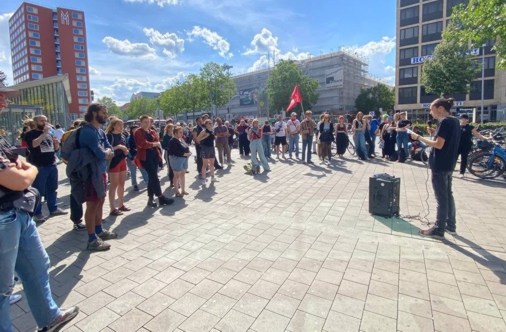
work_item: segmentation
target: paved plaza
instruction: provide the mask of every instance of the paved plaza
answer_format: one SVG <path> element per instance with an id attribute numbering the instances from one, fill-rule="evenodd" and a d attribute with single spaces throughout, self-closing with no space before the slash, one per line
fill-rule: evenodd
<path id="1" fill-rule="evenodd" d="M 63 306 L 78 305 L 82 311 L 64 331 L 188 331 L 254 331 L 259 332 L 294 331 L 506 331 L 506 239 L 505 180 L 480 182 L 471 176 L 465 179 L 454 178 L 454 192 L 458 211 L 456 236 L 447 235 L 444 242 L 418 237 L 418 229 L 427 227 L 419 220 L 386 219 L 368 214 L 368 184 L 370 176 L 377 173 L 389 173 L 401 177 L 401 215 L 424 216 L 430 205 L 428 220 L 435 220 L 435 203 L 427 169 L 419 162 L 401 164 L 382 161 L 361 162 L 354 159 L 334 160 L 330 166 L 317 163 L 312 167 L 290 160 L 272 163 L 272 172 L 255 176 L 246 175 L 242 166 L 247 162 L 234 150 L 235 165 L 218 173 L 218 181 L 202 189 L 192 162 L 187 179 L 190 195 L 170 206 L 157 209 L 146 208 L 147 192 L 133 193 L 127 180 L 127 205 L 133 210 L 120 217 L 107 218 L 106 227 L 120 234 L 110 251 L 97 253 L 86 252 L 87 233 L 73 231 L 68 216 L 52 218 L 38 228 L 51 259 L 51 286 L 58 303 Z M 24 300 L 11 307 L 17 331 L 34 331 L 35 324 Z M 61 165 L 59 195 L 63 206 L 68 209 L 69 191 Z M 168 188 L 164 169 L 161 173 L 163 188 Z"/>

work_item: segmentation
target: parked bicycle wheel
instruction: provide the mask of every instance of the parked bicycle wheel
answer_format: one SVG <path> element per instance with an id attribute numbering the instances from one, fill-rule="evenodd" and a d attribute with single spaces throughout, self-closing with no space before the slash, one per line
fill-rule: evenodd
<path id="1" fill-rule="evenodd" d="M 337 155 L 337 146 L 335 141 L 332 141 L 331 148 L 331 155 L 333 156 Z"/>
<path id="2" fill-rule="evenodd" d="M 347 150 L 351 155 L 355 155 L 356 154 L 356 150 L 354 145 L 352 141 L 353 140 L 350 140 L 348 145 Z"/>
<path id="3" fill-rule="evenodd" d="M 480 153 L 475 154 L 473 158 L 469 160 L 468 170 L 472 174 L 480 178 L 485 179 L 489 179 L 497 177 L 504 173 L 506 170 L 506 161 L 489 151 L 483 151 Z"/>

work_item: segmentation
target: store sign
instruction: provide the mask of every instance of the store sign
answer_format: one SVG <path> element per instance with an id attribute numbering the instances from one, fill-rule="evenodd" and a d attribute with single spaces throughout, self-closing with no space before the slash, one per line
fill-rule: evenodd
<path id="1" fill-rule="evenodd" d="M 454 107 L 460 107 L 464 106 L 464 101 L 455 101 L 454 103 Z M 431 103 L 423 103 L 422 106 L 422 108 L 427 109 L 431 108 L 430 107 Z"/>
<path id="2" fill-rule="evenodd" d="M 427 56 L 415 57 L 411 58 L 411 64 L 421 64 L 428 60 L 433 58 L 433 56 L 431 55 L 425 55 Z"/>

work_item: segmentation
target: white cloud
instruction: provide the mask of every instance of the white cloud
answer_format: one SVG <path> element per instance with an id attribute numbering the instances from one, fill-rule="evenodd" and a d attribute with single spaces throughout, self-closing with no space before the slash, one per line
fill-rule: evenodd
<path id="1" fill-rule="evenodd" d="M 274 36 L 271 31 L 265 28 L 262 28 L 261 32 L 255 35 L 251 42 L 252 48 L 247 50 L 244 54 L 245 55 L 260 54 L 264 54 L 268 52 L 273 52 L 278 50 L 278 37 Z"/>
<path id="2" fill-rule="evenodd" d="M 102 39 L 102 41 L 108 48 L 112 52 L 116 54 L 128 56 L 137 57 L 156 58 L 156 50 L 145 43 L 133 43 L 128 40 L 119 40 L 109 36 L 107 36 Z"/>
<path id="3" fill-rule="evenodd" d="M 101 76 L 101 72 L 97 69 L 95 67 L 89 66 L 89 71 L 90 75 L 99 76 Z"/>
<path id="4" fill-rule="evenodd" d="M 272 67 L 281 60 L 293 60 L 298 61 L 306 59 L 312 55 L 308 52 L 300 52 L 296 47 L 291 51 L 283 53 L 278 47 L 278 37 L 273 35 L 271 31 L 265 28 L 262 28 L 261 32 L 255 35 L 250 43 L 252 47 L 242 54 L 247 55 L 254 55 L 261 54 L 261 56 L 254 62 L 252 66 L 247 69 L 248 72 L 265 69 Z"/>
<path id="5" fill-rule="evenodd" d="M 161 7 L 173 5 L 177 5 L 181 3 L 181 1 L 179 0 L 124 0 L 125 2 L 130 3 L 140 3 L 155 4 Z"/>
<path id="6" fill-rule="evenodd" d="M 360 46 L 353 46 L 343 47 L 342 50 L 347 52 L 356 53 L 365 57 L 369 57 L 379 55 L 384 55 L 389 54 L 395 49 L 396 45 L 396 37 L 382 37 L 381 41 L 371 41 L 364 45 Z"/>
<path id="7" fill-rule="evenodd" d="M 13 83 L 12 72 L 12 67 L 10 53 L 10 42 L 8 22 L 13 13 L 5 13 L 0 15 L 0 71 L 2 71 L 6 74 L 7 78 L 5 83 L 9 85 Z"/>
<path id="8" fill-rule="evenodd" d="M 187 33 L 190 38 L 194 37 L 198 37 L 202 38 L 205 43 L 210 46 L 215 50 L 219 51 L 219 55 L 225 58 L 230 58 L 234 55 L 228 51 L 230 51 L 230 45 L 228 41 L 227 41 L 221 36 L 217 33 L 206 28 L 203 28 L 199 26 L 194 26 L 191 32 Z"/>
<path id="9" fill-rule="evenodd" d="M 152 45 L 160 46 L 164 47 L 163 52 L 165 55 L 171 58 L 175 58 L 179 54 L 181 54 L 184 50 L 184 39 L 178 37 L 177 34 L 168 32 L 163 34 L 160 32 L 152 28 L 144 28 L 143 31 L 146 36 L 149 37 L 149 40 Z"/>

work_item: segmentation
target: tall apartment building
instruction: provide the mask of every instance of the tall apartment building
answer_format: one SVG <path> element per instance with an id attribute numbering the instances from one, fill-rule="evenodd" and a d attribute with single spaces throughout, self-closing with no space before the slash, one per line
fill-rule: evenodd
<path id="1" fill-rule="evenodd" d="M 79 114 L 85 111 L 91 99 L 90 94 L 86 32 L 84 12 L 76 10 L 63 8 L 52 9 L 24 2 L 17 10 L 9 21 L 11 50 L 14 84 L 60 75 L 67 74 L 70 84 L 70 106 L 69 110 L 71 118 L 77 118 Z"/>
<path id="2" fill-rule="evenodd" d="M 419 117 L 426 115 L 430 104 L 437 96 L 426 93 L 424 87 L 420 82 L 423 62 L 432 55 L 436 46 L 441 41 L 443 29 L 447 26 L 454 7 L 462 3 L 467 4 L 469 0 L 397 0 L 397 31 L 396 86 L 396 110 L 408 111 Z M 485 46 L 470 51 L 476 56 L 475 60 L 481 65 L 484 56 L 484 105 L 483 120 L 505 120 L 506 112 L 506 72 L 496 70 L 496 55 L 492 49 L 493 43 L 489 42 Z M 481 70 L 471 84 L 469 94 L 454 95 L 456 111 L 470 113 L 475 109 L 481 114 L 482 76 Z"/>

